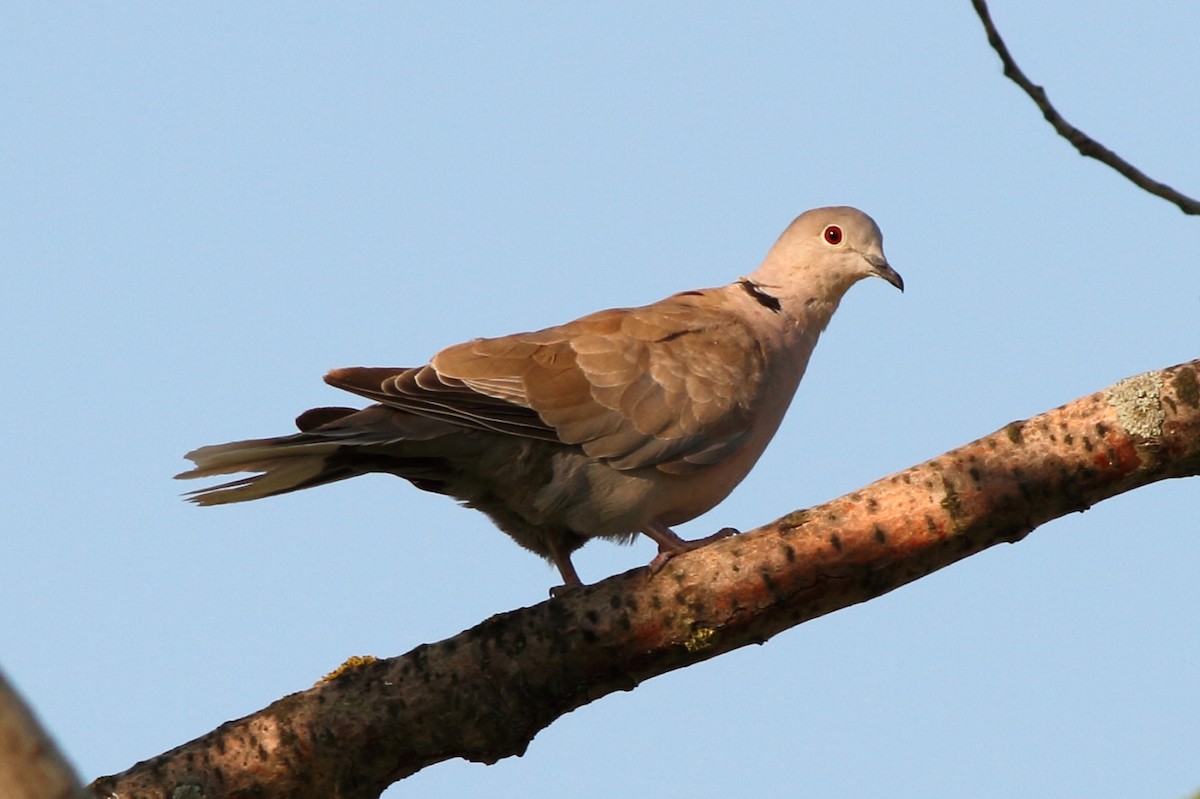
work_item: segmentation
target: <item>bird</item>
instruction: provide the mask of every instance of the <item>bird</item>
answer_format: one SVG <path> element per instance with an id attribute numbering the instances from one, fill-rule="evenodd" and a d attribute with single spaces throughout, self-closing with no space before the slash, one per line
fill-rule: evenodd
<path id="1" fill-rule="evenodd" d="M 881 231 L 873 219 L 854 207 L 813 208 L 797 217 L 775 242 L 758 268 L 724 286 L 679 292 L 650 305 L 602 310 L 561 325 L 493 338 L 477 338 L 440 350 L 423 367 L 341 367 L 326 374 L 325 383 L 374 402 L 365 408 L 325 407 L 307 410 L 295 420 L 299 433 L 201 447 L 185 455 L 194 467 L 175 477 L 189 479 L 248 472 L 254 475 L 189 492 L 185 497 L 201 506 L 240 502 L 291 492 L 374 472 L 395 474 L 422 490 L 444 494 L 484 513 L 517 543 L 558 567 L 564 591 L 582 586 L 571 555 L 593 537 L 627 544 L 642 533 L 659 545 L 650 571 L 658 571 L 670 558 L 736 532 L 728 527 L 702 539 L 684 540 L 671 529 L 704 514 L 726 498 L 748 474 L 776 432 L 804 374 L 815 345 L 848 289 L 864 277 L 878 276 L 903 292 L 904 282 L 884 256 Z"/>

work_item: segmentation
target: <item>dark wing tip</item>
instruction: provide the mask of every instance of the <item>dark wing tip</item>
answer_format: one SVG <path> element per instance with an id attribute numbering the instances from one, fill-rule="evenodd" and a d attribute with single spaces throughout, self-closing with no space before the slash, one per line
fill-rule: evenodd
<path id="1" fill-rule="evenodd" d="M 324 381 L 332 386 L 355 393 L 372 395 L 379 394 L 385 381 L 408 370 L 404 368 L 380 367 L 363 367 L 345 367 L 332 370 L 324 376 Z"/>
<path id="2" fill-rule="evenodd" d="M 296 427 L 302 432 L 308 432 L 324 425 L 338 420 L 357 412 L 358 409 L 343 407 L 320 407 L 307 410 L 299 415 L 295 420 Z"/>

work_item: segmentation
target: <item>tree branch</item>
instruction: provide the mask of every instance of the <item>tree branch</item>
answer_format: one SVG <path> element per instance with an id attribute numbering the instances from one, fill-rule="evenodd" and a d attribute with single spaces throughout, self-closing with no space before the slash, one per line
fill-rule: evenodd
<path id="1" fill-rule="evenodd" d="M 86 795 L 73 770 L 20 697 L 0 673 L 0 794 L 6 799 L 79 799 Z"/>
<path id="2" fill-rule="evenodd" d="M 1040 524 L 1118 494 L 1166 478 L 1200 474 L 1200 359 L 1169 369 L 1143 374 L 975 441 L 818 507 L 795 512 L 759 529 L 675 558 L 656 576 L 640 568 L 534 606 L 500 614 L 459 635 L 388 660 L 363 659 L 347 665 L 315 686 L 117 775 L 98 779 L 91 787 L 94 796 L 144 799 L 173 797 L 377 797 L 390 783 L 454 756 L 487 763 L 523 752 L 535 733 L 569 711 L 615 691 L 633 689 L 643 680 L 728 652 L 837 609 L 874 598 L 997 543 L 1019 541 Z"/>
<path id="3" fill-rule="evenodd" d="M 1035 103 L 1047 121 L 1084 156 L 1093 158 L 1107 164 L 1142 189 L 1177 205 L 1185 214 L 1200 215 L 1200 202 L 1150 178 L 1119 156 L 1066 121 L 1049 101 L 1043 87 L 1036 85 L 1029 80 L 1013 59 L 992 20 L 985 0 L 972 0 L 973 5 L 985 29 L 989 43 L 999 56 L 1004 68 L 1004 74 L 1020 87 Z"/>

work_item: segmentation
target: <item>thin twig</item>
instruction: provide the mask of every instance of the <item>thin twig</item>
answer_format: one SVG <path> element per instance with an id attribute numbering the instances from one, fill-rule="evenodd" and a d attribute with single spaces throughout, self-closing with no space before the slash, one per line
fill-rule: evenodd
<path id="1" fill-rule="evenodd" d="M 1175 204 L 1185 213 L 1200 216 L 1200 202 L 1150 178 L 1110 150 L 1067 122 L 1049 101 L 1043 88 L 1031 82 L 1015 62 L 991 19 L 985 0 L 972 0 L 973 5 L 984 26 L 990 44 L 1002 61 L 1005 75 L 1019 86 L 1035 103 L 1042 112 L 1045 119 L 1084 156 L 1093 158 L 1108 165 L 1146 191 Z"/>

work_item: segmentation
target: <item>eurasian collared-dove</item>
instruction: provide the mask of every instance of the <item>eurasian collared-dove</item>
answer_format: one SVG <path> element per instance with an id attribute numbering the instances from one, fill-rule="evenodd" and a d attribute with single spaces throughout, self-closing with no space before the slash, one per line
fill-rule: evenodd
<path id="1" fill-rule="evenodd" d="M 260 474 L 190 493 L 193 503 L 211 505 L 257 499 L 373 472 L 392 472 L 422 489 L 448 495 L 484 512 L 519 544 L 556 564 L 567 587 L 581 584 L 570 554 L 595 536 L 625 542 L 644 532 L 660 545 L 655 565 L 724 534 L 686 542 L 669 529 L 713 509 L 746 476 L 776 431 L 800 381 L 814 346 L 848 288 L 872 274 L 903 290 L 902 279 L 885 260 L 880 230 L 871 218 L 851 207 L 808 210 L 786 229 L 756 271 L 725 286 L 682 292 L 645 307 L 605 310 L 541 331 L 464 342 L 441 351 L 425 366 L 410 368 L 347 368 L 331 371 L 325 382 L 378 402 L 365 409 L 317 408 L 297 418 L 298 434 L 202 447 L 186 455 L 196 466 L 178 477 L 193 478 L 241 472 Z"/>

